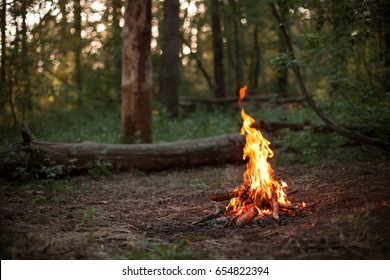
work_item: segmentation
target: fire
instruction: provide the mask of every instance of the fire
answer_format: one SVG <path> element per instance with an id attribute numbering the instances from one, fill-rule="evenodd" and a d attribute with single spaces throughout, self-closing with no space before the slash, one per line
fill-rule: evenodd
<path id="1" fill-rule="evenodd" d="M 234 192 L 239 194 L 232 198 L 226 210 L 239 216 L 247 212 L 252 212 L 247 215 L 254 215 L 262 216 L 266 214 L 273 214 L 275 218 L 278 218 L 277 208 L 281 205 L 290 205 L 285 192 L 287 185 L 283 180 L 280 184 L 274 179 L 274 172 L 268 160 L 273 157 L 274 153 L 269 146 L 271 143 L 262 134 L 260 130 L 255 127 L 255 120 L 250 116 L 246 114 L 242 104 L 246 91 L 247 85 L 240 89 L 239 98 L 239 104 L 241 108 L 241 114 L 243 121 L 240 133 L 246 137 L 246 143 L 243 149 L 243 160 L 248 159 L 246 166 L 247 168 L 243 176 L 243 183 Z"/>

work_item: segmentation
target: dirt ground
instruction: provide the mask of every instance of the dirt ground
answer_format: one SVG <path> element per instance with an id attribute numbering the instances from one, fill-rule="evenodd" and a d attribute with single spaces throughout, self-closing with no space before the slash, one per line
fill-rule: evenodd
<path id="1" fill-rule="evenodd" d="M 278 221 L 270 217 L 254 220 L 242 228 L 234 228 L 225 216 L 195 225 L 191 223 L 215 211 L 216 207 L 224 207 L 229 202 L 214 202 L 209 199 L 209 194 L 224 190 L 229 191 L 242 181 L 242 176 L 245 166 L 231 165 L 147 173 L 138 171 L 114 173 L 107 177 L 93 179 L 87 175 L 68 178 L 64 180 L 23 183 L 0 181 L 2 258 L 21 259 L 242 259 L 390 259 L 390 165 L 386 161 L 356 162 L 351 164 L 299 165 L 276 169 L 275 178 L 281 178 L 289 184 L 289 191 L 297 191 L 288 197 L 295 203 L 304 202 L 315 204 L 295 214 L 283 213 Z"/>

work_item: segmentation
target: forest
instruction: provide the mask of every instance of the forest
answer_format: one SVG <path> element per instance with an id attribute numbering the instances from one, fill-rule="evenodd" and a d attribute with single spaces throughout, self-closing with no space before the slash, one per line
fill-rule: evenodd
<path id="1" fill-rule="evenodd" d="M 0 134 L 0 246 L 2 259 L 354 259 L 390 259 L 390 192 L 388 187 L 390 170 L 390 2 L 385 0 L 350 0 L 346 1 L 238 0 L 1 0 Z M 252 132 L 258 142 L 251 152 Z M 255 190 L 257 179 L 261 181 Z"/>

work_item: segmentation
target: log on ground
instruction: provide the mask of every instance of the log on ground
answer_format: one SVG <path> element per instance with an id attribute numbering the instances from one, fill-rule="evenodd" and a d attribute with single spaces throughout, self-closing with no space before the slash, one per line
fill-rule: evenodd
<path id="1" fill-rule="evenodd" d="M 74 171 L 84 171 L 94 167 L 97 163 L 108 162 L 113 168 L 121 170 L 137 169 L 144 170 L 162 170 L 172 168 L 189 167 L 209 164 L 232 163 L 242 161 L 242 149 L 245 141 L 244 136 L 237 134 L 229 134 L 220 136 L 191 140 L 187 140 L 168 143 L 152 144 L 100 144 L 92 142 L 72 143 L 57 143 L 33 140 L 31 143 L 21 143 L 13 144 L 8 146 L 0 147 L 0 175 L 7 178 L 19 168 L 25 168 L 26 171 L 41 169 L 46 166 L 61 165 L 65 174 Z"/>

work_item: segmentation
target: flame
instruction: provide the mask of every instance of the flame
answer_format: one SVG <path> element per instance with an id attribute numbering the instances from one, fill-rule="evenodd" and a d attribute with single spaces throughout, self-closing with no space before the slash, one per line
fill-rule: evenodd
<path id="1" fill-rule="evenodd" d="M 255 121 L 252 117 L 246 114 L 242 104 L 248 86 L 245 86 L 240 89 L 239 96 L 239 104 L 241 108 L 241 114 L 243 122 L 240 132 L 241 135 L 245 135 L 246 139 L 246 143 L 243 149 L 243 160 L 248 159 L 242 185 L 235 190 L 241 192 L 246 192 L 247 195 L 236 197 L 231 199 L 227 209 L 234 211 L 239 215 L 245 211 L 248 207 L 252 205 L 256 207 L 258 211 L 258 215 L 269 214 L 270 205 L 272 200 L 272 195 L 276 195 L 276 198 L 279 203 L 290 204 L 285 193 L 285 189 L 287 188 L 287 184 L 281 180 L 281 185 L 273 178 L 274 172 L 268 160 L 273 157 L 274 153 L 269 146 L 271 144 L 254 125 Z"/>

